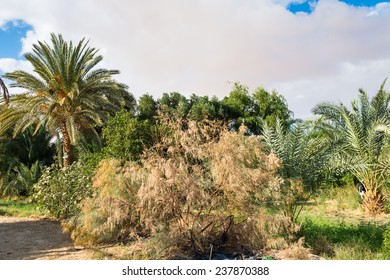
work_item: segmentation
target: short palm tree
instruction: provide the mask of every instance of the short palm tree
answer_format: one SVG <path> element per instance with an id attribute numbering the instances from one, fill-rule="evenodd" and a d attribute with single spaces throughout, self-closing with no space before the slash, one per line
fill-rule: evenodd
<path id="1" fill-rule="evenodd" d="M 7 72 L 3 77 L 12 81 L 10 86 L 25 89 L 23 94 L 10 95 L 9 104 L 2 104 L 0 115 L 1 131 L 14 127 L 15 135 L 31 126 L 35 122 L 37 131 L 44 123 L 53 135 L 60 135 L 63 147 L 63 167 L 71 165 L 74 160 L 72 148 L 76 141 L 76 136 L 81 132 L 94 131 L 97 136 L 95 129 L 96 125 L 102 125 L 107 116 L 114 113 L 122 108 L 129 108 L 134 106 L 134 97 L 128 93 L 126 86 L 113 80 L 112 76 L 120 72 L 116 70 L 98 69 L 93 69 L 102 59 L 101 55 L 96 55 L 97 50 L 88 46 L 88 42 L 83 39 L 76 45 L 71 42 L 66 42 L 61 35 L 51 34 L 51 40 L 52 46 L 45 42 L 39 42 L 33 46 L 33 51 L 24 56 L 33 66 L 35 75 L 22 71 Z"/>
<path id="2" fill-rule="evenodd" d="M 372 214 L 380 212 L 383 206 L 384 198 L 381 192 L 383 187 L 389 179 L 390 175 L 389 160 L 390 156 L 389 151 L 390 105 L 390 93 L 384 90 L 385 81 L 376 95 L 370 100 L 366 92 L 360 90 L 359 98 L 352 102 L 351 110 L 342 104 L 335 104 L 327 102 L 320 103 L 313 110 L 314 113 L 321 116 L 321 128 L 332 140 L 334 150 L 334 154 L 331 165 L 336 172 L 350 172 L 364 185 L 367 190 L 363 203 L 366 209 Z"/>
<path id="3" fill-rule="evenodd" d="M 305 203 L 323 184 L 328 178 L 328 163 L 330 155 L 329 151 L 330 147 L 328 139 L 321 136 L 316 129 L 316 122 L 309 121 L 296 123 L 288 130 L 284 129 L 284 124 L 277 118 L 275 126 L 270 126 L 268 122 L 264 122 L 263 129 L 263 138 L 269 152 L 273 152 L 281 161 L 281 166 L 278 171 L 285 182 L 282 186 L 282 193 L 285 193 L 283 213 L 290 218 L 295 223 Z"/>

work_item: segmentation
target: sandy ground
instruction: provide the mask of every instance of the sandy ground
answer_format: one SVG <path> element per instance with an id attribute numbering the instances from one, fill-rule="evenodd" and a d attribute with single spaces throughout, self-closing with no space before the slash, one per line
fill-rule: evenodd
<path id="1" fill-rule="evenodd" d="M 82 248 L 78 248 L 74 246 L 70 238 L 69 234 L 63 233 L 59 223 L 48 220 L 41 220 L 30 218 L 24 218 L 0 216 L 0 260 L 26 260 L 41 259 L 82 260 L 91 258 L 91 252 Z"/>
<path id="2" fill-rule="evenodd" d="M 100 259 L 131 259 L 130 248 L 121 246 L 110 246 L 86 249 L 81 247 L 75 247 L 73 244 L 69 234 L 63 232 L 61 228 L 60 223 L 45 219 L 25 218 L 4 216 L 0 216 L 0 260 L 77 260 Z M 333 212 L 327 209 L 328 214 L 332 217 L 337 217 L 344 221 L 365 222 L 373 222 L 377 224 L 387 224 L 390 219 L 390 214 L 385 214 L 375 217 L 368 217 L 359 210 L 349 211 L 341 211 Z M 278 252 L 274 255 L 279 259 L 289 259 L 289 257 L 283 255 L 283 252 Z M 289 254 L 291 250 L 295 251 L 303 249 L 303 247 L 287 249 Z M 316 256 L 309 254 L 309 259 L 320 259 Z M 306 257 L 308 252 L 301 252 Z M 294 254 L 295 259 L 298 257 Z"/>

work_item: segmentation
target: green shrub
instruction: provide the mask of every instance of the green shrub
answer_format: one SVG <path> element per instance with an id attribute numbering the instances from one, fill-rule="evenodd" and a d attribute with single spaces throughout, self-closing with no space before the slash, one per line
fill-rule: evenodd
<path id="1" fill-rule="evenodd" d="M 105 146 L 103 150 L 105 157 L 111 157 L 126 160 L 132 160 L 130 161 L 138 160 L 145 147 L 150 147 L 152 144 L 152 127 L 147 120 L 140 121 L 133 117 L 132 112 L 121 111 L 108 121 L 107 124 L 103 130 L 103 138 L 105 142 Z"/>
<path id="2" fill-rule="evenodd" d="M 79 211 L 79 202 L 91 195 L 91 182 L 93 174 L 93 170 L 90 166 L 89 168 L 83 166 L 80 162 L 76 162 L 68 168 L 61 169 L 54 165 L 45 169 L 39 181 L 34 185 L 33 192 L 33 200 L 37 203 L 40 210 L 57 218 L 66 219 L 76 215 Z"/>
<path id="3" fill-rule="evenodd" d="M 383 240 L 382 249 L 384 256 L 386 259 L 390 259 L 390 226 L 387 226 L 387 227 L 383 234 Z"/>

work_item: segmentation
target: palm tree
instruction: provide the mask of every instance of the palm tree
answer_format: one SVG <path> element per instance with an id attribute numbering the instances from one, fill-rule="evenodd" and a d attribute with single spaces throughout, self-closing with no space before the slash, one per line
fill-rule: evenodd
<path id="1" fill-rule="evenodd" d="M 328 139 L 321 136 L 316 129 L 316 122 L 309 121 L 296 123 L 288 130 L 286 130 L 283 122 L 276 118 L 276 124 L 272 126 L 265 120 L 263 127 L 263 139 L 269 152 L 273 153 L 278 157 L 281 162 L 281 166 L 278 172 L 284 180 L 281 191 L 286 196 L 282 202 L 284 214 L 291 219 L 295 223 L 306 201 L 328 180 L 328 163 L 330 155 L 329 151 L 330 147 Z"/>
<path id="2" fill-rule="evenodd" d="M 1 78 L 0 79 L 0 89 L 2 90 L 3 94 L 3 98 L 5 103 L 8 103 L 9 99 L 9 93 L 7 88 L 5 84 Z"/>
<path id="3" fill-rule="evenodd" d="M 33 45 L 33 51 L 25 55 L 26 60 L 30 62 L 34 68 L 35 75 L 22 71 L 15 71 L 11 73 L 7 73 L 3 76 L 12 81 L 11 86 L 27 90 L 22 94 L 10 96 L 9 104 L 3 104 L 0 114 L 0 132 L 12 127 L 15 135 L 36 123 L 37 131 L 44 123 L 53 136 L 59 135 L 62 140 L 63 152 L 63 167 L 71 165 L 74 160 L 72 149 L 76 142 L 76 136 L 86 131 L 92 131 L 97 135 L 95 127 L 102 125 L 107 116 L 123 108 L 131 109 L 134 105 L 134 97 L 128 93 L 126 86 L 113 80 L 112 76 L 120 72 L 116 70 L 98 69 L 93 69 L 102 59 L 101 55 L 96 55 L 97 50 L 88 46 L 88 41 L 82 39 L 75 47 L 72 42 L 66 42 L 61 35 L 51 34 L 51 40 L 52 46 L 45 42 L 39 42 Z"/>
<path id="4" fill-rule="evenodd" d="M 332 141 L 334 149 L 334 154 L 331 164 L 335 172 L 350 172 L 364 185 L 367 190 L 363 203 L 364 206 L 369 213 L 373 214 L 381 212 L 384 200 L 381 190 L 388 180 L 390 172 L 389 163 L 389 155 L 390 101 L 390 93 L 384 90 L 386 79 L 377 94 L 370 100 L 366 92 L 360 89 L 359 98 L 351 103 L 351 110 L 342 104 L 336 104 L 325 102 L 318 104 L 313 110 L 314 113 L 321 116 L 321 128 Z"/>

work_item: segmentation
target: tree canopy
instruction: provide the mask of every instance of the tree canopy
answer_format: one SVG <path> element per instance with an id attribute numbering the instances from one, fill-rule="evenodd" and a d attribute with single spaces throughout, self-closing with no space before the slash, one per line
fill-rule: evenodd
<path id="1" fill-rule="evenodd" d="M 37 130 L 44 123 L 53 135 L 58 135 L 62 138 L 64 160 L 63 161 L 64 166 L 68 166 L 74 161 L 72 147 L 76 142 L 76 136 L 84 131 L 95 131 L 95 125 L 102 125 L 107 116 L 114 113 L 122 108 L 130 108 L 134 106 L 134 97 L 128 93 L 126 85 L 116 82 L 112 77 L 120 72 L 118 70 L 96 69 L 97 64 L 102 61 L 103 57 L 97 54 L 97 49 L 88 46 L 88 42 L 84 38 L 75 46 L 72 41 L 66 42 L 61 35 L 51 34 L 51 45 L 41 41 L 33 45 L 33 51 L 25 55 L 26 60 L 32 64 L 35 74 L 31 74 L 20 70 L 4 74 L 4 78 L 11 80 L 11 87 L 17 87 L 25 90 L 22 94 L 10 95 L 9 104 L 2 104 L 2 109 L 0 115 L 1 131 L 13 127 L 15 135 L 31 126 L 35 122 Z"/>

